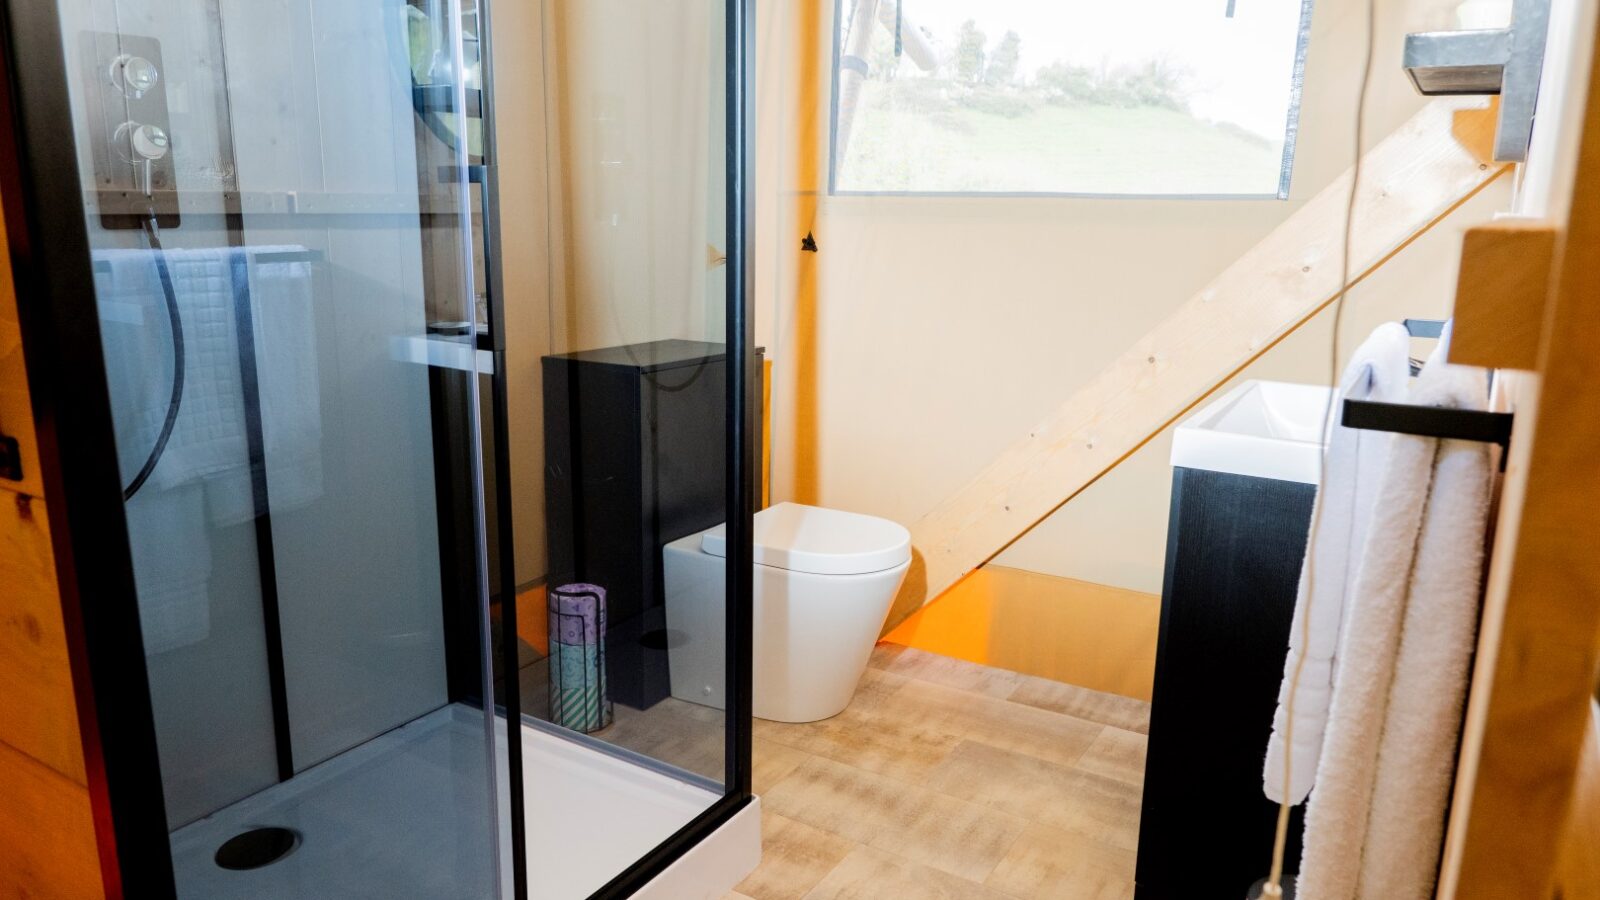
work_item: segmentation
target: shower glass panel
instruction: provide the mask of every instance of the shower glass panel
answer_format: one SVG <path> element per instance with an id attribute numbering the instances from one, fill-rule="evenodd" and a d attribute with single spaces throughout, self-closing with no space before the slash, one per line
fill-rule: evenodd
<path id="1" fill-rule="evenodd" d="M 680 0 L 643 4 L 614 0 L 547 0 L 544 71 L 561 74 L 544 102 L 552 260 L 537 369 L 537 399 L 543 438 L 543 525 L 548 562 L 539 580 L 518 593 L 518 684 L 524 720 L 529 883 L 532 896 L 584 898 L 731 793 L 728 752 L 730 730 L 727 569 L 721 550 L 703 548 L 702 537 L 729 521 L 729 383 L 743 376 L 739 359 L 727 352 L 726 186 L 730 163 L 726 122 L 726 10 L 719 0 Z M 562 831 L 586 828 L 590 859 L 580 872 L 560 857 Z M 500 94 L 494 104 L 501 111 L 520 99 Z M 526 387 L 512 384 L 513 405 Z"/>
<path id="2" fill-rule="evenodd" d="M 179 897 L 358 896 L 490 898 L 510 895 L 510 821 L 505 721 L 493 715 L 480 491 L 476 349 L 464 81 L 459 9 L 433 0 L 60 0 L 61 32 L 69 69 L 72 126 L 93 266 Z"/>

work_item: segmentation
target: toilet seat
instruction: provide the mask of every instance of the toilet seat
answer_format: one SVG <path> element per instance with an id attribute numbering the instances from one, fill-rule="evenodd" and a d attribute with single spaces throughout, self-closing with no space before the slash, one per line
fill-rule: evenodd
<path id="1" fill-rule="evenodd" d="M 911 539 L 909 531 L 899 524 L 883 519 L 851 512 L 783 502 L 757 512 L 754 518 L 753 562 L 758 565 L 817 575 L 859 575 L 890 570 L 905 564 L 911 557 Z M 713 556 L 726 557 L 726 527 L 720 525 L 702 534 L 700 550 Z"/>

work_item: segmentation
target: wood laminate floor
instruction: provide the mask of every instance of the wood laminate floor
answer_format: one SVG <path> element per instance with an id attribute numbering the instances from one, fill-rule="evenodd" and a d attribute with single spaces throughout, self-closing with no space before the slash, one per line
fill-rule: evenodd
<path id="1" fill-rule="evenodd" d="M 801 725 L 755 721 L 754 790 L 763 798 L 763 864 L 724 900 L 1045 900 L 1113 900 L 1131 897 L 1149 707 L 1145 702 L 882 643 L 850 707 L 832 719 Z"/>

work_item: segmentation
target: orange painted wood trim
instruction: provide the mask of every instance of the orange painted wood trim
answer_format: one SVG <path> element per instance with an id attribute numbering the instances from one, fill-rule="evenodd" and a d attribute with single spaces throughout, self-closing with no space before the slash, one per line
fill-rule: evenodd
<path id="1" fill-rule="evenodd" d="M 970 574 L 935 602 L 924 607 L 889 632 L 882 640 L 958 659 L 1148 701 L 1151 695 L 1161 602 L 1156 595 L 1006 567 L 987 566 Z"/>
<path id="2" fill-rule="evenodd" d="M 1553 270 L 1556 239 L 1556 229 L 1547 223 L 1504 221 L 1473 227 L 1465 232 L 1454 306 L 1454 325 L 1449 353 L 1451 363 L 1494 368 L 1535 370 Z"/>

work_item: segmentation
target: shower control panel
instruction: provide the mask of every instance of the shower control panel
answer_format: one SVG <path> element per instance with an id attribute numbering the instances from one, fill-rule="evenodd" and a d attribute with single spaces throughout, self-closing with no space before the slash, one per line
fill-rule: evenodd
<path id="1" fill-rule="evenodd" d="M 102 226 L 109 229 L 139 228 L 153 211 L 161 228 L 175 227 L 181 222 L 165 78 L 159 42 L 154 38 L 105 32 L 88 32 L 84 34 L 83 51 L 94 182 Z"/>

